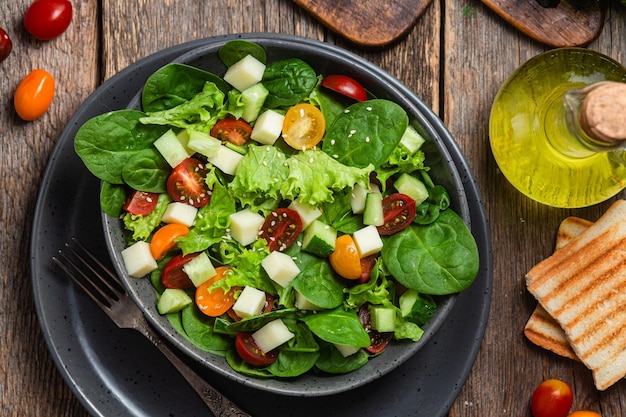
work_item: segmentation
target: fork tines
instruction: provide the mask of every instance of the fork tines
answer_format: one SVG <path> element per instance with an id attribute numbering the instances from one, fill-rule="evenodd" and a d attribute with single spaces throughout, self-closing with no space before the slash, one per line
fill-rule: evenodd
<path id="1" fill-rule="evenodd" d="M 97 303 L 102 304 L 109 309 L 112 305 L 110 300 L 119 301 L 120 297 L 124 295 L 125 289 L 117 276 L 93 254 L 80 243 L 76 237 L 72 237 L 71 243 L 66 243 L 65 246 L 67 253 L 63 250 L 59 250 L 58 255 L 53 257 L 52 260 L 85 292 Z"/>

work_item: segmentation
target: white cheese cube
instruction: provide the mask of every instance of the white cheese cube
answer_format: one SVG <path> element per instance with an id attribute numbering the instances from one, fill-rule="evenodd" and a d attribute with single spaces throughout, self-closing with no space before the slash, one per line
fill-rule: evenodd
<path id="1" fill-rule="evenodd" d="M 220 145 L 215 156 L 209 157 L 208 156 L 207 160 L 219 169 L 226 174 L 230 175 L 234 175 L 237 167 L 243 158 L 243 155 L 223 145 Z"/>
<path id="2" fill-rule="evenodd" d="M 129 276 L 138 278 L 143 277 L 157 268 L 157 263 L 151 254 L 149 242 L 139 241 L 121 251 L 121 253 L 125 266 L 125 268 Z"/>
<path id="3" fill-rule="evenodd" d="M 250 286 L 245 286 L 231 309 L 241 318 L 257 315 L 262 311 L 266 303 L 266 297 L 265 292 Z"/>
<path id="4" fill-rule="evenodd" d="M 373 192 L 380 192 L 378 185 L 372 183 L 368 186 L 371 188 L 367 189 L 359 184 L 355 184 L 351 194 L 350 205 L 354 214 L 359 214 L 363 213 L 365 206 L 366 197 L 368 193 Z"/>
<path id="5" fill-rule="evenodd" d="M 188 262 L 182 268 L 196 288 L 216 275 L 217 273 L 209 257 L 205 252 L 202 252 Z"/>
<path id="6" fill-rule="evenodd" d="M 251 55 L 246 56 L 228 68 L 223 78 L 225 81 L 241 92 L 257 83 L 261 81 L 265 70 L 266 66 Z"/>
<path id="7" fill-rule="evenodd" d="M 185 146 L 189 136 L 184 133 L 177 135 L 170 129 L 160 137 L 154 141 L 154 145 L 159 152 L 172 168 L 174 168 L 178 165 L 185 159 L 189 157 L 194 153 Z"/>
<path id="8" fill-rule="evenodd" d="M 361 349 L 358 347 L 350 346 L 337 344 L 333 344 L 342 355 L 343 357 L 347 357 L 359 351 Z"/>
<path id="9" fill-rule="evenodd" d="M 189 227 L 193 225 L 198 209 L 188 204 L 177 202 L 172 202 L 167 206 L 165 211 L 161 219 L 162 222 L 167 223 L 173 223 L 182 224 Z"/>
<path id="10" fill-rule="evenodd" d="M 316 311 L 323 310 L 322 308 L 312 303 L 299 292 L 295 290 L 295 301 L 294 305 L 299 309 L 305 311 Z"/>
<path id="11" fill-rule="evenodd" d="M 250 244 L 257 240 L 260 227 L 261 227 L 265 220 L 264 217 L 257 213 L 253 213 L 249 208 L 246 208 L 229 216 L 231 221 L 230 231 L 231 235 L 236 241 L 245 246 Z"/>
<path id="12" fill-rule="evenodd" d="M 273 145 L 281 134 L 284 118 L 284 116 L 272 110 L 267 110 L 259 116 L 254 126 L 250 138 L 262 144 L 269 145 Z"/>
<path id="13" fill-rule="evenodd" d="M 306 229 L 307 226 L 322 215 L 322 211 L 318 208 L 314 206 L 296 201 L 294 201 L 287 207 L 294 210 L 299 214 L 302 224 L 302 229 Z"/>
<path id="14" fill-rule="evenodd" d="M 252 337 L 257 345 L 263 352 L 267 353 L 281 345 L 294 337 L 294 334 L 290 332 L 286 325 L 285 325 L 281 319 L 277 319 L 271 322 L 270 322 L 252 334 Z"/>
<path id="15" fill-rule="evenodd" d="M 376 227 L 372 225 L 369 225 L 354 232 L 353 237 L 355 244 L 359 253 L 360 259 L 377 253 L 383 248 L 383 243 Z"/>
<path id="16" fill-rule="evenodd" d="M 300 272 L 298 267 L 290 256 L 280 251 L 274 251 L 262 260 L 261 265 L 267 273 L 270 279 L 271 279 L 283 287 L 286 287 Z"/>

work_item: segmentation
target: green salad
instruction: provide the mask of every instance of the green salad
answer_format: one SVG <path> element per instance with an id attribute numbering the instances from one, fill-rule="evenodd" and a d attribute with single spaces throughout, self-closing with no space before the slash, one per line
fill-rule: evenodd
<path id="1" fill-rule="evenodd" d="M 102 211 L 124 223 L 128 246 L 121 253 L 129 277 L 149 277 L 154 287 L 157 308 L 186 340 L 204 351 L 224 357 L 236 372 L 259 377 L 294 377 L 311 371 L 335 374 L 351 372 L 383 352 L 391 341 L 417 342 L 437 309 L 438 297 L 465 290 L 477 276 L 479 262 L 477 246 L 467 226 L 451 208 L 448 190 L 432 181 L 422 147 L 425 140 L 411 124 L 405 110 L 392 101 L 372 97 L 357 80 L 344 74 L 318 74 L 309 63 L 297 58 L 267 62 L 266 52 L 260 45 L 241 40 L 226 43 L 217 53 L 227 69 L 221 76 L 178 62 L 165 65 L 149 77 L 142 91 L 141 110 L 117 110 L 89 119 L 75 135 L 75 150 L 91 173 L 102 180 L 100 200 Z"/>

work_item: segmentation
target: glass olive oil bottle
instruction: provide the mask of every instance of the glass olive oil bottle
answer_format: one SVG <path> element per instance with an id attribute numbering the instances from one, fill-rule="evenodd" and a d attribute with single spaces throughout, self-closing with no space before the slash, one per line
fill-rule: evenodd
<path id="1" fill-rule="evenodd" d="M 584 207 L 598 203 L 615 195 L 626 186 L 626 154 L 623 149 L 626 139 L 624 119 L 626 112 L 626 68 L 610 58 L 599 53 L 581 48 L 559 48 L 537 55 L 518 68 L 503 85 L 495 97 L 490 116 L 490 142 L 494 157 L 502 173 L 517 189 L 530 198 L 550 206 L 568 208 Z"/>

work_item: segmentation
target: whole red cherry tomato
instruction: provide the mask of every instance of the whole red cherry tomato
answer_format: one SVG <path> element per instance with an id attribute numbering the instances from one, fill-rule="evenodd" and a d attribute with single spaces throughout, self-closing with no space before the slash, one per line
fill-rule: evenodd
<path id="1" fill-rule="evenodd" d="M 329 75 L 324 77 L 321 83 L 321 86 L 358 101 L 363 101 L 367 100 L 367 93 L 363 86 L 359 82 L 352 78 L 344 75 Z"/>
<path id="2" fill-rule="evenodd" d="M 573 394 L 571 389 L 567 383 L 557 379 L 550 379 L 539 384 L 533 393 L 531 401 L 531 409 L 534 417 L 566 417 L 573 403 Z"/>
<path id="3" fill-rule="evenodd" d="M 50 40 L 62 34 L 67 29 L 71 22 L 72 16 L 72 4 L 67 0 L 36 0 L 27 10 L 24 17 L 24 24 L 27 30 L 31 35 L 40 40 Z"/>
<path id="4" fill-rule="evenodd" d="M 4 29 L 0 28 L 0 62 L 4 61 L 9 55 L 12 50 L 12 43 L 8 35 Z"/>
<path id="5" fill-rule="evenodd" d="M 30 121 L 37 119 L 45 113 L 49 107 L 54 96 L 55 84 L 54 76 L 42 69 L 36 69 L 32 71 L 21 81 L 16 90 L 14 98 L 14 106 L 17 113 L 23 120 Z"/>

